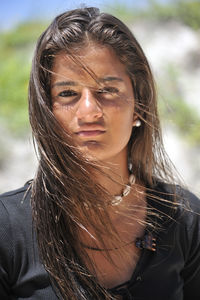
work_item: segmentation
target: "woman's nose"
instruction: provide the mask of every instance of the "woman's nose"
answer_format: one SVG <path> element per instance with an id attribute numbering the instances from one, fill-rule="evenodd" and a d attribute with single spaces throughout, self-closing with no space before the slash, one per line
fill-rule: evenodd
<path id="1" fill-rule="evenodd" d="M 101 118 L 103 114 L 101 105 L 95 97 L 95 95 L 88 89 L 84 89 L 83 88 L 81 97 L 79 100 L 78 107 L 76 113 L 77 118 L 85 122 L 94 122 Z"/>

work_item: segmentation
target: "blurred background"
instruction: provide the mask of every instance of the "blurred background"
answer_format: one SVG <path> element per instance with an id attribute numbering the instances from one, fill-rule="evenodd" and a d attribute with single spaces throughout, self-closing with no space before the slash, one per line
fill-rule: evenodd
<path id="1" fill-rule="evenodd" d="M 37 38 L 56 15 L 66 10 L 84 6 L 97 6 L 102 10 L 114 14 L 125 22 L 131 29 L 142 46 L 151 65 L 157 85 L 160 112 L 166 149 L 170 157 L 187 185 L 195 193 L 200 194 L 200 1 L 174 0 L 148 0 L 137 1 L 131 0 L 90 0 L 81 1 L 77 0 L 42 0 L 38 1 L 30 0 L 0 0 L 0 7 L 0 192 L 2 192 L 19 187 L 34 176 L 37 165 L 37 160 L 35 156 L 31 139 L 31 132 L 28 121 L 27 98 L 28 81 L 32 56 Z"/>

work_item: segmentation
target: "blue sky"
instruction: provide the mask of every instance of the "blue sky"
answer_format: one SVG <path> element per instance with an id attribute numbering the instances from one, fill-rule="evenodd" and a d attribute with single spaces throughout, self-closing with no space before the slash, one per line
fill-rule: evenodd
<path id="1" fill-rule="evenodd" d="M 101 8 L 104 6 L 110 8 L 114 7 L 115 3 L 118 2 L 124 3 L 124 5 L 145 6 L 150 1 L 146 0 L 114 0 L 37 0 L 0 0 L 0 30 L 4 29 L 8 29 L 12 27 L 16 24 L 22 21 L 29 19 L 39 18 L 46 19 L 50 19 L 52 18 L 64 10 L 76 8 L 82 5 L 89 6 L 96 6 Z M 168 0 L 159 0 L 162 2 Z"/>

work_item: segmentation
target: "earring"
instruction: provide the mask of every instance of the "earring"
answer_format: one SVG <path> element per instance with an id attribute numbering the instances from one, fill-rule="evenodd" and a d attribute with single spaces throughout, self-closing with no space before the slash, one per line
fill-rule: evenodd
<path id="1" fill-rule="evenodd" d="M 135 123 L 136 128 L 137 127 L 140 127 L 141 126 L 141 122 L 140 119 L 137 119 Z"/>

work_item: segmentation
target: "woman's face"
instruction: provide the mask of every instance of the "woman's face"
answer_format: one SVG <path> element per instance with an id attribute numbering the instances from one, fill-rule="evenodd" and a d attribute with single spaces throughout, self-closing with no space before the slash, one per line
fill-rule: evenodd
<path id="1" fill-rule="evenodd" d="M 131 81 L 127 74 L 124 66 L 119 60 L 112 49 L 106 47 L 93 44 L 86 48 L 78 52 L 78 57 L 83 65 L 93 72 L 93 77 L 79 65 L 68 57 L 65 53 L 61 53 L 56 56 L 52 69 L 51 90 L 53 112 L 56 118 L 62 126 L 71 136 L 80 150 L 86 157 L 91 159 L 116 163 L 127 161 L 127 145 L 130 138 L 135 119 L 134 114 L 134 96 Z"/>

